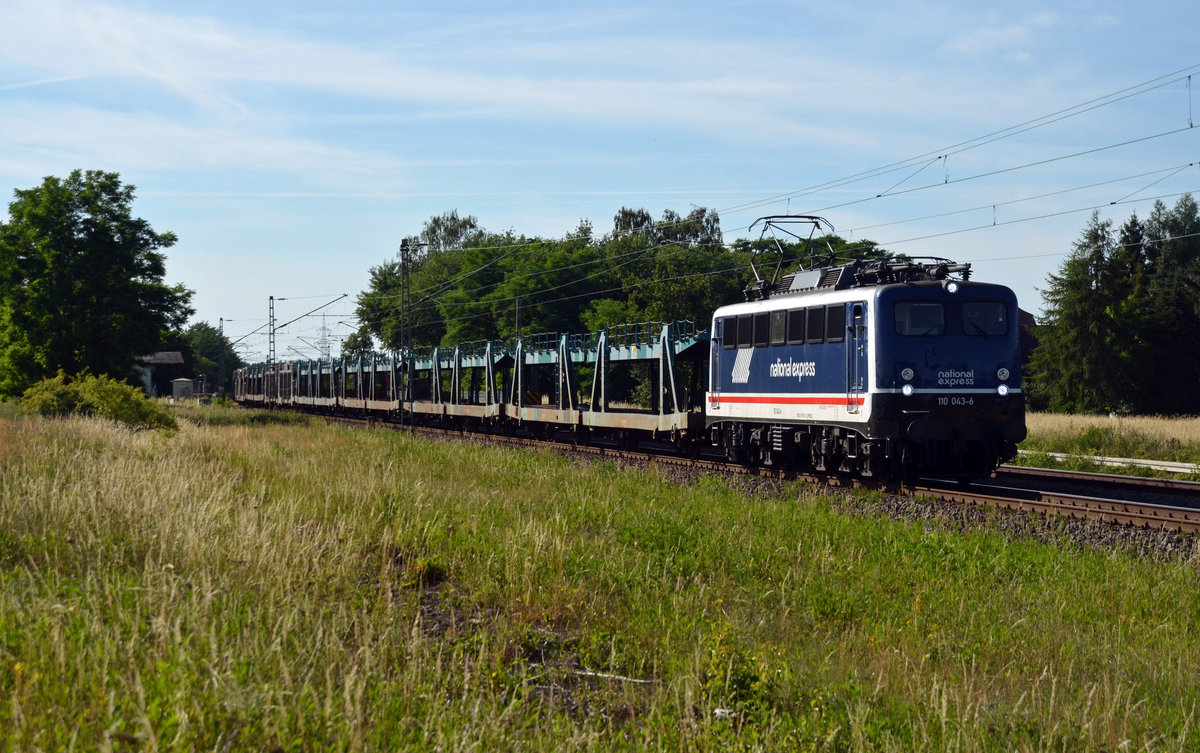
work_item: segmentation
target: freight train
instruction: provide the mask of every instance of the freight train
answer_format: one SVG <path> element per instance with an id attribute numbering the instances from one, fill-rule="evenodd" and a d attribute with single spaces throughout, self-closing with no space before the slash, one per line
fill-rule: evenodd
<path id="1" fill-rule="evenodd" d="M 370 416 L 383 420 L 449 426 L 465 430 L 563 436 L 585 443 L 601 439 L 629 446 L 645 441 L 671 442 L 683 453 L 717 447 L 730 461 L 881 479 L 919 475 L 981 478 L 1014 456 L 1025 431 L 1016 297 L 1009 288 L 970 280 L 970 266 L 944 260 L 878 259 L 804 270 L 748 288 L 746 301 L 717 308 L 706 331 L 686 322 L 627 325 L 585 335 L 548 334 L 336 361 L 298 361 L 252 365 L 236 372 L 235 399 L 241 403 Z M 618 401 L 633 381 L 643 385 L 640 401 Z"/>

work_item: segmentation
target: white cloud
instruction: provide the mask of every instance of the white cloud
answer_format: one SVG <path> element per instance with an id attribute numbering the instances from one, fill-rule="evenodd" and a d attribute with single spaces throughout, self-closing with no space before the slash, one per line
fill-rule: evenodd
<path id="1" fill-rule="evenodd" d="M 189 125 L 139 113 L 127 114 L 102 111 L 73 105 L 10 106 L 0 117 L 0 141 L 6 145 L 5 173 L 42 175 L 47 164 L 76 167 L 81 164 L 122 170 L 177 170 L 198 172 L 216 170 L 261 171 L 278 175 L 298 173 L 319 175 L 323 181 L 351 184 L 365 176 L 395 176 L 403 173 L 404 164 L 386 156 L 365 154 L 287 135 L 273 135 L 225 125 Z"/>
<path id="2" fill-rule="evenodd" d="M 942 50 L 955 56 L 977 60 L 989 58 L 1024 64 L 1030 63 L 1037 59 L 1034 48 L 1039 45 L 1039 35 L 1054 30 L 1062 25 L 1063 21 L 1058 14 L 1051 12 L 1041 12 L 1011 21 L 1001 21 L 1002 12 L 988 11 L 982 18 L 964 24 L 965 30 L 941 46 Z"/>
<path id="3" fill-rule="evenodd" d="M 153 84 L 177 95 L 210 117 L 230 122 L 264 116 L 255 87 L 293 87 L 296 91 L 364 97 L 402 107 L 417 106 L 490 117 L 663 125 L 724 136 L 729 139 L 816 140 L 857 140 L 842 126 L 827 129 L 797 116 L 814 81 L 827 93 L 820 107 L 858 109 L 865 106 L 861 72 L 833 70 L 817 61 L 751 44 L 627 35 L 564 41 L 550 34 L 528 32 L 511 39 L 486 28 L 458 46 L 423 51 L 420 65 L 393 48 L 366 48 L 269 31 L 243 29 L 209 19 L 149 13 L 94 3 L 80 8 L 60 2 L 24 3 L 3 33 L 0 54 L 59 79 L 85 75 Z M 871 106 L 886 108 L 890 102 L 875 100 Z"/>

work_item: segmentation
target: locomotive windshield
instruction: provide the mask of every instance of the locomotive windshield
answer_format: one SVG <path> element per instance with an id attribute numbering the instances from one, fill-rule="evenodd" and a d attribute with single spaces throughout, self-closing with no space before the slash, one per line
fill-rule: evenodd
<path id="1" fill-rule="evenodd" d="M 995 301 L 968 301 L 963 303 L 963 330 L 965 334 L 984 337 L 1006 335 L 1008 331 L 1007 307 L 1003 302 Z"/>
<path id="2" fill-rule="evenodd" d="M 943 305 L 937 302 L 919 301 L 903 301 L 895 303 L 895 327 L 897 334 L 905 336 L 935 336 L 942 335 L 945 331 L 945 319 Z"/>
<path id="3" fill-rule="evenodd" d="M 896 303 L 894 308 L 896 333 L 903 336 L 924 337 L 940 336 L 947 333 L 947 306 L 951 323 L 951 334 L 978 337 L 1005 336 L 1009 331 L 1008 305 L 1001 301 L 963 301 L 960 306 L 956 303 L 945 304 L 934 301 L 902 301 Z M 957 322 L 961 310 L 961 327 Z"/>

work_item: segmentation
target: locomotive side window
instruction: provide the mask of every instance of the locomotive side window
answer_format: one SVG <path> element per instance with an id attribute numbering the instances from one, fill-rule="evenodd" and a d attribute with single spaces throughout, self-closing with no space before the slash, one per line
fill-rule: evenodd
<path id="1" fill-rule="evenodd" d="M 767 345 L 769 341 L 769 334 L 770 316 L 769 312 L 753 314 L 753 327 L 754 331 L 753 338 L 753 345 L 756 347 L 762 347 Z"/>
<path id="2" fill-rule="evenodd" d="M 937 302 L 913 301 L 895 303 L 895 328 L 897 334 L 907 336 L 937 336 L 945 333 L 945 322 L 942 304 Z"/>
<path id="3" fill-rule="evenodd" d="M 737 348 L 737 333 L 736 318 L 717 319 L 718 331 L 722 344 L 725 349 Z"/>
<path id="4" fill-rule="evenodd" d="M 823 342 L 825 325 L 825 307 L 815 307 L 808 310 L 807 321 L 807 333 L 806 342 L 811 343 L 819 343 Z"/>
<path id="5" fill-rule="evenodd" d="M 787 340 L 788 344 L 801 344 L 805 341 L 806 327 L 806 309 L 794 309 L 787 312 L 788 316 L 788 333 Z"/>
<path id="6" fill-rule="evenodd" d="M 771 312 L 770 317 L 770 345 L 781 345 L 785 343 L 787 339 L 786 324 L 787 326 L 787 311 L 782 310 Z"/>
<path id="7" fill-rule="evenodd" d="M 829 305 L 826 309 L 826 335 L 825 340 L 828 342 L 840 342 L 844 341 L 846 332 L 845 317 L 845 304 L 839 304 Z"/>
<path id="8" fill-rule="evenodd" d="M 741 315 L 737 317 L 737 348 L 750 347 L 752 344 L 752 315 Z"/>
<path id="9" fill-rule="evenodd" d="M 1007 307 L 1003 302 L 995 301 L 965 301 L 963 305 L 963 333 L 969 336 L 1001 336 L 1008 334 L 1008 314 Z"/>

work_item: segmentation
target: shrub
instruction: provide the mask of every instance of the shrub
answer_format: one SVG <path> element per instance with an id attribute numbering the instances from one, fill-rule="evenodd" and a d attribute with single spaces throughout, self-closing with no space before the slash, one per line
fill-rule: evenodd
<path id="1" fill-rule="evenodd" d="M 136 429 L 176 429 L 177 425 L 175 418 L 165 407 L 147 397 L 137 388 L 103 375 L 96 376 L 85 373 L 72 378 L 60 371 L 55 377 L 45 379 L 26 390 L 21 401 L 22 409 L 27 413 L 46 416 L 62 416 L 74 414 L 95 416 L 122 423 Z"/>

